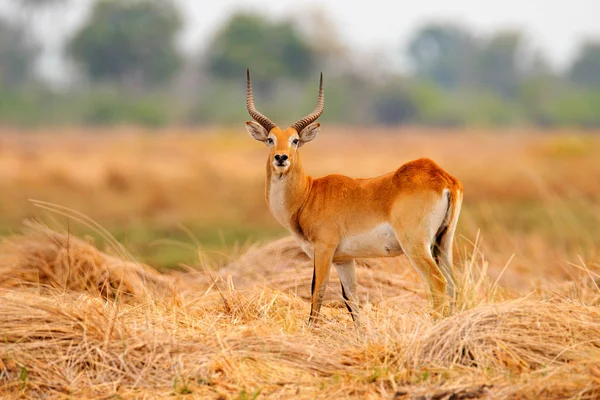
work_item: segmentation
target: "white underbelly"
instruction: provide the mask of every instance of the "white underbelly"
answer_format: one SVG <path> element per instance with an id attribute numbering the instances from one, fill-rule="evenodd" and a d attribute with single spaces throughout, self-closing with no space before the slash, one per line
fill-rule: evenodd
<path id="1" fill-rule="evenodd" d="M 335 254 L 334 258 L 349 257 L 365 258 L 368 257 L 387 257 L 396 256 L 402 254 L 402 249 L 390 224 L 385 223 L 362 233 L 342 238 Z"/>

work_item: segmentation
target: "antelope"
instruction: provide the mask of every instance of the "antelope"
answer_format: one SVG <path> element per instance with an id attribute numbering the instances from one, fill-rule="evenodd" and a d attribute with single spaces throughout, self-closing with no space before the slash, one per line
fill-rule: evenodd
<path id="1" fill-rule="evenodd" d="M 300 148 L 317 137 L 321 125 L 316 121 L 324 111 L 323 76 L 321 72 L 316 110 L 283 131 L 255 108 L 249 69 L 247 71 L 246 100 L 247 110 L 254 121 L 246 121 L 246 129 L 253 138 L 267 145 L 269 150 L 266 166 L 266 198 L 270 211 L 277 221 L 290 231 L 302 249 L 313 261 L 313 275 L 311 289 L 311 308 L 308 322 L 309 326 L 318 319 L 332 263 L 338 272 L 345 304 L 355 324 L 359 326 L 359 306 L 355 265 L 355 258 L 391 257 L 406 254 L 412 265 L 428 285 L 435 316 L 447 315 L 453 309 L 456 290 L 452 257 L 452 245 L 462 202 L 462 184 L 430 159 L 423 158 L 408 162 L 394 171 L 379 177 L 365 179 L 336 175 L 314 178 L 305 174 L 300 157 Z"/>

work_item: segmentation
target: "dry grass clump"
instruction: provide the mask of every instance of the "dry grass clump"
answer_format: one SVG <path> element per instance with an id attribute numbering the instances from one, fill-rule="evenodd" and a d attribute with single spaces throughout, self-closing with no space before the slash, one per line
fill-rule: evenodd
<path id="1" fill-rule="evenodd" d="M 21 393 L 35 397 L 48 394 L 99 395 L 106 393 L 130 393 L 144 389 L 152 391 L 154 386 L 171 387 L 179 367 L 179 357 L 200 348 L 207 353 L 218 348 L 214 340 L 208 341 L 198 334 L 193 343 L 177 333 L 176 310 L 171 318 L 167 318 L 165 308 L 154 308 L 155 304 L 150 301 L 138 306 L 130 306 L 114 301 L 105 301 L 96 296 L 74 293 L 41 295 L 29 289 L 9 289 L 0 291 L 0 320 L 3 326 L 2 361 L 0 376 L 6 393 Z M 195 360 L 201 368 L 203 364 L 201 353 Z"/>
<path id="2" fill-rule="evenodd" d="M 485 305 L 453 316 L 439 323 L 424 335 L 421 348 L 415 350 L 415 364 L 432 363 L 443 368 L 458 364 L 466 366 L 494 368 L 507 368 L 517 372 L 533 370 L 549 366 L 573 363 L 591 363 L 600 361 L 600 307 L 569 303 L 568 301 L 548 302 L 525 300 L 518 300 L 504 303 Z"/>
<path id="3" fill-rule="evenodd" d="M 92 244 L 66 233 L 59 233 L 37 223 L 28 223 L 25 234 L 8 237 L 0 245 L 0 287 L 31 286 L 93 293 L 105 298 L 114 298 L 121 295 L 123 299 L 131 297 L 138 297 L 172 290 L 170 280 L 152 268 L 134 261 L 130 261 L 98 251 Z"/>
<path id="4" fill-rule="evenodd" d="M 146 331 L 147 324 L 128 323 L 127 312 L 119 308 L 118 303 L 106 302 L 95 296 L 71 293 L 65 294 L 54 293 L 45 297 L 29 289 L 3 289 L 0 293 L 2 301 L 0 308 L 0 319 L 2 323 L 3 343 L 2 348 L 3 360 L 1 376 L 6 391 L 10 392 L 33 388 L 38 393 L 72 393 L 77 391 L 77 387 L 87 386 L 94 382 L 99 386 L 104 382 L 109 385 L 119 381 L 126 374 L 139 375 L 142 370 L 149 369 L 144 374 L 151 374 L 158 367 L 148 361 L 162 362 L 169 354 L 168 336 L 160 334 L 157 330 L 153 330 L 150 338 Z M 153 351 L 149 359 L 143 357 L 150 347 Z"/>
<path id="5" fill-rule="evenodd" d="M 23 397 L 165 398 L 189 395 L 193 398 L 382 398 L 411 399 L 524 398 L 599 398 L 600 388 L 600 312 L 594 271 L 585 271 L 578 280 L 557 287 L 538 287 L 525 297 L 499 287 L 486 276 L 487 264 L 478 255 L 457 263 L 463 291 L 458 306 L 462 311 L 444 320 L 432 320 L 423 282 L 399 258 L 384 261 L 362 260 L 358 271 L 363 292 L 363 327 L 357 331 L 335 293 L 331 297 L 320 324 L 309 329 L 305 323 L 309 306 L 305 299 L 310 283 L 308 262 L 289 239 L 254 248 L 218 273 L 193 272 L 162 276 L 148 267 L 107 255 L 86 242 L 36 225 L 22 235 L 10 238 L 0 247 L 0 335 L 0 396 Z M 111 286 L 111 296 L 99 287 Z"/>

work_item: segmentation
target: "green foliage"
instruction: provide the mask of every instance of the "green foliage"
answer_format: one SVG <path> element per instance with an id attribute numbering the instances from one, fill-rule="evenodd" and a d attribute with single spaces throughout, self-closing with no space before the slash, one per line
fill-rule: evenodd
<path id="1" fill-rule="evenodd" d="M 519 65 L 520 52 L 523 48 L 523 36 L 518 32 L 501 32 L 484 41 L 476 38 L 474 34 L 462 27 L 454 25 L 431 24 L 425 26 L 419 30 L 411 42 L 408 51 L 408 56 L 416 69 L 416 74 L 419 78 L 429 80 L 441 87 L 448 90 L 461 90 L 475 88 L 480 88 L 493 91 L 501 96 L 513 96 L 516 92 L 526 69 Z"/>
<path id="2" fill-rule="evenodd" d="M 291 23 L 287 22 L 273 22 L 257 14 L 239 13 L 232 16 L 219 31 L 211 42 L 206 56 L 209 72 L 216 77 L 228 79 L 238 79 L 244 76 L 245 69 L 249 67 L 252 71 L 254 84 L 259 91 L 267 88 L 273 77 L 298 79 L 307 77 L 313 74 L 316 59 L 315 52 L 303 39 Z"/>
<path id="3" fill-rule="evenodd" d="M 73 124 L 106 125 L 128 124 L 145 126 L 151 128 L 163 126 L 174 121 L 178 110 L 178 104 L 172 100 L 163 96 L 148 94 L 140 98 L 122 93 L 118 91 L 98 89 L 90 91 L 61 94 L 39 89 L 32 89 L 25 91 L 0 91 L 0 121 L 6 124 L 29 127 L 53 124 Z"/>
<path id="4" fill-rule="evenodd" d="M 137 124 L 149 127 L 157 127 L 166 125 L 172 117 L 169 114 L 169 104 L 167 100 L 163 101 L 159 98 L 154 98 L 150 96 L 146 96 L 143 98 L 129 98 L 117 92 L 100 92 L 86 98 L 84 109 L 82 111 L 82 122 L 93 125 Z"/>
<path id="5" fill-rule="evenodd" d="M 20 366 L 19 378 L 20 382 L 20 389 L 23 390 L 24 390 L 27 384 L 28 378 L 28 372 L 27 367 L 23 366 Z"/>
<path id="6" fill-rule="evenodd" d="M 505 126 L 516 125 L 522 122 L 518 105 L 492 92 L 480 93 L 475 94 L 471 93 L 468 100 L 469 108 L 469 123 L 473 125 L 490 126 Z"/>
<path id="7" fill-rule="evenodd" d="M 411 85 L 412 95 L 418 108 L 418 123 L 439 126 L 457 126 L 464 125 L 466 122 L 463 111 L 459 107 L 460 103 L 451 101 L 451 95 L 444 91 L 439 86 L 427 81 L 416 81 Z"/>
<path id="8" fill-rule="evenodd" d="M 175 36 L 181 27 L 181 21 L 177 10 L 172 2 L 155 0 L 99 0 L 95 5 L 89 19 L 75 35 L 69 45 L 69 52 L 74 59 L 79 62 L 93 81 L 115 81 L 135 86 L 147 87 L 166 81 L 178 70 L 181 61 L 175 46 Z"/>
<path id="9" fill-rule="evenodd" d="M 189 379 L 185 378 L 180 382 L 177 376 L 175 376 L 173 382 L 173 389 L 175 394 L 184 395 L 192 394 L 193 392 L 190 387 L 189 384 Z"/>
<path id="10" fill-rule="evenodd" d="M 478 74 L 480 79 L 481 86 L 503 96 L 511 96 L 515 95 L 522 77 L 522 73 L 519 69 L 518 61 L 523 39 L 520 33 L 516 32 L 502 32 L 492 37 L 483 48 L 479 56 Z"/>
<path id="11" fill-rule="evenodd" d="M 464 28 L 449 24 L 430 24 L 420 29 L 410 44 L 408 55 L 416 68 L 416 76 L 422 81 L 429 82 L 431 87 L 423 86 L 422 82 L 412 86 L 413 95 L 390 86 L 392 92 L 380 94 L 377 110 L 384 110 L 385 116 L 379 112 L 379 119 L 385 122 L 390 120 L 397 123 L 411 115 L 417 114 L 419 123 L 439 125 L 509 125 L 531 123 L 543 126 L 561 126 L 600 127 L 598 98 L 600 94 L 600 44 L 588 42 L 583 48 L 567 74 L 571 81 L 587 91 L 575 90 L 568 87 L 568 82 L 552 74 L 540 53 L 531 53 L 528 58 L 522 34 L 518 32 L 501 32 L 486 40 L 476 40 L 474 35 Z"/>
<path id="12" fill-rule="evenodd" d="M 376 99 L 376 92 L 378 88 L 373 85 L 370 81 L 362 77 L 351 74 L 346 74 L 339 76 L 332 76 L 326 75 L 326 110 L 320 120 L 325 123 L 332 122 L 336 123 L 357 124 L 370 124 L 377 122 L 372 110 Z M 302 103 L 297 106 L 298 112 L 294 115 L 298 117 L 308 113 L 314 109 L 316 103 L 317 89 L 316 81 L 303 85 L 302 99 Z"/>
<path id="13" fill-rule="evenodd" d="M 519 86 L 519 91 L 517 96 L 518 102 L 525 116 L 532 123 L 541 126 L 548 126 L 552 124 L 552 117 L 548 111 L 548 107 L 554 100 L 562 95 L 563 85 L 558 77 L 548 74 L 538 74 L 525 79 Z"/>
<path id="14" fill-rule="evenodd" d="M 585 88 L 592 88 L 596 90 L 600 90 L 600 42 L 587 42 L 582 47 L 577 57 L 573 63 L 569 71 L 569 76 L 572 81 L 579 86 Z"/>
<path id="15" fill-rule="evenodd" d="M 237 398 L 237 400 L 256 400 L 262 391 L 262 388 L 258 388 L 260 389 L 257 389 L 251 393 L 247 392 L 246 389 L 242 389 L 239 394 Z"/>
<path id="16" fill-rule="evenodd" d="M 572 91 L 550 102 L 545 110 L 545 115 L 550 125 L 557 126 L 572 126 L 592 128 L 600 127 L 600 91 Z"/>
<path id="17" fill-rule="evenodd" d="M 237 85 L 230 81 L 217 80 L 205 87 L 200 96 L 196 104 L 194 104 L 187 120 L 188 123 L 196 124 L 209 122 L 210 123 L 235 123 L 248 118 L 243 95 L 244 86 L 238 83 Z"/>
<path id="18" fill-rule="evenodd" d="M 398 81 L 400 82 L 390 82 L 379 89 L 376 94 L 374 109 L 377 120 L 386 125 L 391 125 L 414 122 L 419 114 L 418 105 L 415 96 L 408 86 L 406 82 Z"/>
<path id="19" fill-rule="evenodd" d="M 45 91 L 30 89 L 23 89 L 19 91 L 13 90 L 8 90 L 0 91 L 0 121 L 5 124 L 20 126 L 34 126 L 46 122 L 52 121 L 56 116 L 54 112 L 56 108 L 57 104 L 52 102 L 54 96 Z M 64 119 L 59 118 L 64 122 Z"/>

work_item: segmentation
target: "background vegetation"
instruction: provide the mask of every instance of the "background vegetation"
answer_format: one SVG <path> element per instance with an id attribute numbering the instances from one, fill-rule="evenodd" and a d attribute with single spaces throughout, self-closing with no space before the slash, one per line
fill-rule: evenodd
<path id="1" fill-rule="evenodd" d="M 184 54 L 176 42 L 184 22 L 175 2 L 150 0 L 99 0 L 91 2 L 88 16 L 77 29 L 60 44 L 64 61 L 70 67 L 60 88 L 36 76 L 35 64 L 43 50 L 32 28 L 40 14 L 49 14 L 60 23 L 60 13 L 72 4 L 70 0 L 20 0 L 13 9 L 13 14 L 0 17 L 0 123 L 13 125 L 78 124 L 105 125 L 134 123 L 154 127 L 170 124 L 201 125 L 238 122 L 243 116 L 244 69 L 249 66 L 253 72 L 261 109 L 278 120 L 285 118 L 293 119 L 299 110 L 309 110 L 313 106 L 319 70 L 325 72 L 328 109 L 324 120 L 332 122 L 393 125 L 404 124 L 439 126 L 497 126 L 534 125 L 544 127 L 574 126 L 585 128 L 600 126 L 600 43 L 596 37 L 579 44 L 579 50 L 566 69 L 556 70 L 549 65 L 545 54 L 533 47 L 525 34 L 516 30 L 495 32 L 484 35 L 469 27 L 453 23 L 431 22 L 420 27 L 406 46 L 398 45 L 397 54 L 408 59 L 410 69 L 404 72 L 384 66 L 376 60 L 371 61 L 344 45 L 323 13 L 307 13 L 294 19 L 276 21 L 259 13 L 240 12 L 232 14 L 214 33 L 207 46 L 191 54 Z"/>

